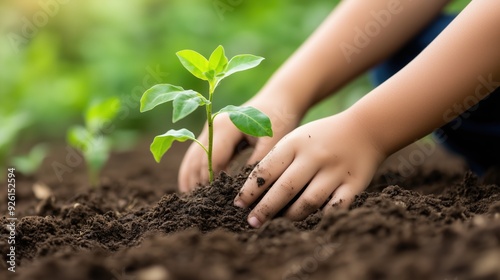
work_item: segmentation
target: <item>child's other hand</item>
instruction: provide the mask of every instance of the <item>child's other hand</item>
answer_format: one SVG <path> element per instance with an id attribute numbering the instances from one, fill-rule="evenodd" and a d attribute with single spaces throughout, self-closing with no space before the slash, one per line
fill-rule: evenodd
<path id="1" fill-rule="evenodd" d="M 230 120 L 227 114 L 220 114 L 214 120 L 213 163 L 213 168 L 215 177 L 222 170 L 226 170 L 238 147 L 242 141 L 246 141 L 254 150 L 248 161 L 248 164 L 253 164 L 261 160 L 282 137 L 297 127 L 303 115 L 292 108 L 298 107 L 297 106 L 277 98 L 255 98 L 244 105 L 255 107 L 267 115 L 271 120 L 273 131 L 273 137 L 262 137 L 258 138 L 247 135 L 238 130 Z M 193 143 L 189 148 L 182 162 L 179 173 L 179 191 L 186 192 L 191 190 L 199 184 L 203 184 L 208 182 L 208 162 L 206 153 L 197 143 Z M 208 133 L 207 124 L 198 138 L 200 142 L 207 146 Z"/>
<path id="2" fill-rule="evenodd" d="M 241 207 L 248 207 L 258 199 L 268 188 L 269 190 L 251 212 L 248 218 L 249 224 L 254 227 L 258 227 L 284 209 L 284 216 L 294 220 L 303 219 L 321 207 L 328 209 L 337 204 L 346 207 L 353 201 L 354 197 L 365 189 L 371 180 L 378 166 L 386 156 L 378 149 L 371 140 L 369 133 L 363 128 L 355 118 L 345 112 L 334 116 L 312 122 L 296 129 L 284 137 L 256 167 L 251 173 L 240 193 L 235 199 L 235 205 Z M 291 205 L 287 205 L 300 193 L 300 197 Z"/>

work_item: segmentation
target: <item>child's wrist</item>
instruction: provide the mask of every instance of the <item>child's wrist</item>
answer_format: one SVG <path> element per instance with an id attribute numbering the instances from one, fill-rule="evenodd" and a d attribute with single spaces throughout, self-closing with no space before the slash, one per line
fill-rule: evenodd
<path id="1" fill-rule="evenodd" d="M 341 113 L 345 115 L 346 121 L 346 125 L 353 127 L 354 131 L 357 131 L 356 137 L 362 137 L 372 146 L 374 151 L 377 153 L 377 156 L 381 162 L 391 154 L 393 153 L 392 149 L 387 143 L 383 143 L 379 140 L 384 139 L 378 135 L 384 131 L 375 127 L 369 127 L 367 123 L 364 121 L 364 117 L 359 115 L 357 111 L 349 109 Z"/>
<path id="2" fill-rule="evenodd" d="M 281 114 L 285 114 L 289 115 L 291 114 L 296 115 L 299 120 L 306 114 L 310 107 L 310 102 L 308 102 L 302 98 L 297 98 L 296 94 L 292 92 L 285 90 L 268 90 L 264 89 L 247 102 L 249 105 L 254 106 L 264 107 L 263 110 L 269 110 L 273 112 L 278 112 Z"/>

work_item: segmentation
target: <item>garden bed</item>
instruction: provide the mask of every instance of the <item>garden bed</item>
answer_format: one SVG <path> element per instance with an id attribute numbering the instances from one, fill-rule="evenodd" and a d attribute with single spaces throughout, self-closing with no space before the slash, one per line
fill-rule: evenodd
<path id="1" fill-rule="evenodd" d="M 0 279 L 136 279 L 148 280 L 171 279 L 474 279 L 500 279 L 500 186 L 480 184 L 475 177 L 461 168 L 439 169 L 421 165 L 408 177 L 400 177 L 389 165 L 379 171 L 368 190 L 357 198 L 349 210 L 334 209 L 324 216 L 319 212 L 298 223 L 278 218 L 257 229 L 250 228 L 244 220 L 249 211 L 233 207 L 232 202 L 249 169 L 233 177 L 223 173 L 211 187 L 202 187 L 189 195 L 176 194 L 177 167 L 186 146 L 180 145 L 169 153 L 160 165 L 155 163 L 145 144 L 133 151 L 113 155 L 101 177 L 102 185 L 100 189 L 89 189 L 83 164 L 64 174 L 60 183 L 53 170 L 53 162 L 66 163 L 68 153 L 63 149 L 47 159 L 36 177 L 24 177 L 17 173 L 16 212 L 16 273 L 7 271 L 7 239 L 6 192 L 0 199 L 3 210 L 0 246 L 2 254 Z M 399 178 L 397 186 L 388 184 L 387 178 Z"/>

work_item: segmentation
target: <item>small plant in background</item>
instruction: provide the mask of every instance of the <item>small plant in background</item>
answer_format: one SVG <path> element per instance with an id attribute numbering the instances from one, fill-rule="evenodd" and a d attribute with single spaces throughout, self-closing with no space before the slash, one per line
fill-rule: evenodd
<path id="1" fill-rule="evenodd" d="M 248 54 L 236 55 L 230 61 L 225 55 L 223 46 L 218 46 L 212 53 L 208 59 L 193 50 L 183 50 L 176 53 L 183 66 L 192 74 L 199 79 L 207 81 L 209 86 L 207 97 L 193 90 L 186 90 L 179 86 L 168 84 L 157 84 L 145 92 L 140 101 L 140 112 L 148 111 L 161 104 L 173 101 L 173 111 L 172 122 L 176 122 L 190 114 L 200 106 L 205 106 L 208 126 L 208 145 L 206 146 L 196 139 L 194 134 L 185 128 L 178 130 L 172 129 L 161 135 L 156 136 L 151 144 L 150 149 L 156 161 L 160 162 L 161 158 L 170 148 L 173 142 L 191 140 L 200 145 L 207 154 L 208 161 L 209 181 L 213 181 L 212 155 L 213 139 L 213 122 L 216 116 L 221 113 L 228 113 L 230 119 L 237 128 L 244 133 L 256 137 L 269 136 L 273 135 L 270 119 L 260 111 L 250 106 L 237 106 L 229 105 L 214 113 L 212 111 L 212 101 L 214 92 L 221 80 L 235 73 L 256 67 L 264 58 Z"/>
<path id="2" fill-rule="evenodd" d="M 30 124 L 31 120 L 26 112 L 16 113 L 11 115 L 7 115 L 1 112 L 0 119 L 1 128 L 0 139 L 0 169 L 5 170 L 7 164 L 11 156 L 11 152 L 15 149 L 21 130 L 25 128 Z M 4 171 L 0 172 L 0 179 L 3 179 L 4 175 Z"/>
<path id="3" fill-rule="evenodd" d="M 92 105 L 87 109 L 84 116 L 85 122 L 85 126 L 74 126 L 69 129 L 67 133 L 67 140 L 68 144 L 81 152 L 84 157 L 86 162 L 90 185 L 96 188 L 99 184 L 99 174 L 104 165 L 108 160 L 112 145 L 109 137 L 103 134 L 107 127 L 116 116 L 120 109 L 121 104 L 118 98 L 113 97 Z"/>
<path id="4" fill-rule="evenodd" d="M 42 143 L 43 144 L 38 144 L 33 147 L 28 154 L 20 156 L 16 156 L 12 158 L 11 163 L 16 169 L 18 171 L 27 176 L 33 175 L 40 167 L 48 152 L 48 148 L 46 144 Z"/>

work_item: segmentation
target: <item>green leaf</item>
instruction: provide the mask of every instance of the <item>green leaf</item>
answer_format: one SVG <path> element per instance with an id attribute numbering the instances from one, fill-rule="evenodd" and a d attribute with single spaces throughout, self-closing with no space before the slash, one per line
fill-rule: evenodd
<path id="1" fill-rule="evenodd" d="M 249 106 L 242 106 L 242 107 L 230 105 L 221 109 L 217 114 L 225 112 L 229 114 L 230 119 L 237 128 L 244 133 L 249 135 L 258 137 L 267 136 L 273 137 L 272 125 L 270 120 L 265 114 L 254 108 Z"/>
<path id="2" fill-rule="evenodd" d="M 215 70 L 211 69 L 204 73 L 204 74 L 208 81 L 213 83 L 216 76 L 215 74 Z"/>
<path id="3" fill-rule="evenodd" d="M 227 66 L 228 62 L 228 60 L 225 54 L 224 48 L 220 45 L 212 52 L 212 53 L 209 59 L 209 69 L 214 70 L 216 75 L 222 72 L 224 72 Z"/>
<path id="4" fill-rule="evenodd" d="M 152 87 L 145 92 L 142 96 L 140 102 L 141 106 L 140 107 L 140 111 L 143 112 L 148 111 L 161 104 L 174 100 L 179 94 L 184 94 L 197 93 L 191 90 L 185 90 L 181 87 L 168 84 L 159 84 Z"/>
<path id="5" fill-rule="evenodd" d="M 103 167 L 107 161 L 109 157 L 111 146 L 110 142 L 107 138 L 102 136 L 99 136 L 92 139 L 86 149 L 83 153 L 88 167 L 93 174 L 97 174 Z"/>
<path id="6" fill-rule="evenodd" d="M 32 121 L 26 112 L 21 113 L 17 113 L 13 115 L 9 116 L 4 116 L 0 115 L 1 132 L 0 135 L 0 164 L 6 159 L 7 155 L 11 150 L 12 144 L 13 146 L 21 130 L 25 128 Z"/>
<path id="7" fill-rule="evenodd" d="M 238 72 L 253 68 L 259 65 L 262 60 L 265 58 L 248 54 L 243 54 L 241 55 L 237 55 L 235 56 L 229 61 L 224 78 L 229 76 L 237 72 Z"/>
<path id="8" fill-rule="evenodd" d="M 203 96 L 199 93 L 193 91 L 187 92 L 180 94 L 176 96 L 173 102 L 173 111 L 172 120 L 174 123 L 190 114 L 200 106 L 201 106 L 206 104 L 210 102 Z"/>
<path id="9" fill-rule="evenodd" d="M 192 50 L 183 50 L 176 53 L 180 61 L 184 67 L 196 77 L 203 80 L 208 80 L 203 73 L 209 70 L 209 62 L 205 57 L 198 53 Z"/>
<path id="10" fill-rule="evenodd" d="M 90 131 L 95 132 L 99 131 L 104 125 L 104 124 L 109 122 L 113 120 L 116 116 L 120 109 L 121 103 L 119 99 L 115 97 L 112 97 L 101 102 L 93 104 L 86 110 L 85 117 L 85 123 L 87 127 Z"/>
<path id="11" fill-rule="evenodd" d="M 41 165 L 48 152 L 48 147 L 44 144 L 38 144 L 32 148 L 28 155 L 21 156 L 17 156 L 12 159 L 13 166 L 22 173 L 26 175 L 31 175 L 35 173 Z"/>
<path id="12" fill-rule="evenodd" d="M 174 141 L 184 142 L 187 140 L 196 140 L 194 134 L 190 131 L 186 129 L 182 129 L 178 130 L 168 130 L 165 134 L 159 135 L 154 138 L 153 142 L 150 147 L 150 149 L 156 161 L 159 162 L 164 154 L 169 150 L 171 146 Z"/>
<path id="13" fill-rule="evenodd" d="M 74 126 L 69 129 L 67 133 L 67 140 L 68 144 L 80 151 L 85 151 L 89 148 L 89 144 L 92 140 L 93 138 L 89 131 L 85 128 L 81 126 Z"/>

